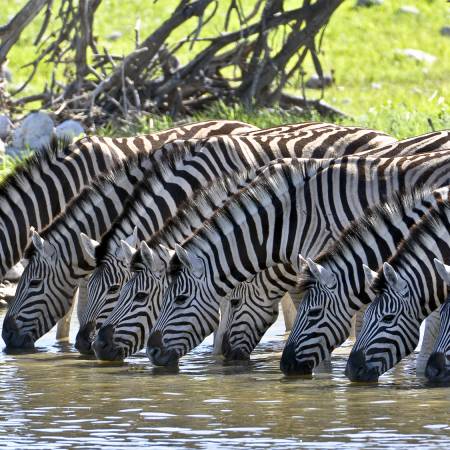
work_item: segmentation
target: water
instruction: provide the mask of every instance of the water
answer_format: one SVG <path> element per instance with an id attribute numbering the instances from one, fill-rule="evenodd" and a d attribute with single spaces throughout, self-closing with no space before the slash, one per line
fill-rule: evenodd
<path id="1" fill-rule="evenodd" d="M 178 372 L 153 368 L 143 353 L 122 364 L 107 364 L 81 358 L 70 345 L 56 345 L 52 333 L 38 341 L 39 352 L 33 354 L 11 355 L 0 353 L 0 448 L 57 449 L 78 449 L 169 448 L 219 449 L 223 448 L 318 449 L 344 448 L 355 449 L 403 449 L 408 445 L 423 449 L 450 449 L 450 388 L 431 386 L 414 375 L 414 358 L 410 359 L 381 378 L 377 385 L 351 384 L 343 374 L 349 347 L 342 348 L 333 358 L 331 373 L 317 375 L 312 379 L 286 379 L 277 368 L 284 339 L 282 322 L 278 321 L 272 328 L 247 365 L 224 365 L 222 361 L 211 356 L 211 340 L 207 341 L 188 357 L 183 358 Z M 72 335 L 77 331 L 74 323 Z"/>

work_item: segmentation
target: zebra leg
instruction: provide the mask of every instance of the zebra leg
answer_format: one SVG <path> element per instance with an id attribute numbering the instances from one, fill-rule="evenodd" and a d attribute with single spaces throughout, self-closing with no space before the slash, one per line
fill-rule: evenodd
<path id="1" fill-rule="evenodd" d="M 367 305 L 362 308 L 353 316 L 352 321 L 352 329 L 350 337 L 354 341 L 358 336 L 360 332 L 362 327 L 364 314 L 367 307 Z"/>
<path id="2" fill-rule="evenodd" d="M 227 329 L 229 309 L 230 309 L 230 303 L 228 299 L 226 299 L 220 303 L 220 320 L 218 328 L 214 331 L 213 351 L 213 355 L 222 355 L 222 345 L 223 337 Z"/>
<path id="3" fill-rule="evenodd" d="M 79 321 L 80 321 L 83 314 L 86 308 L 88 295 L 87 288 L 87 286 L 88 278 L 85 278 L 80 281 L 78 288 L 77 316 Z"/>
<path id="4" fill-rule="evenodd" d="M 416 361 L 416 375 L 423 375 L 425 371 L 426 365 L 433 348 L 440 329 L 440 308 L 439 308 L 426 318 L 425 322 L 424 333 L 422 343 L 419 354 Z"/>
<path id="5" fill-rule="evenodd" d="M 289 293 L 286 293 L 281 300 L 281 305 L 283 313 L 286 332 L 291 330 L 295 320 L 297 312 L 297 308 L 296 308 L 292 299 Z"/>
<path id="6" fill-rule="evenodd" d="M 70 340 L 69 339 L 70 328 L 72 313 L 73 313 L 74 305 L 77 299 L 78 293 L 77 289 L 73 298 L 72 305 L 69 310 L 64 317 L 57 322 L 56 339 L 57 342 L 66 341 Z"/>

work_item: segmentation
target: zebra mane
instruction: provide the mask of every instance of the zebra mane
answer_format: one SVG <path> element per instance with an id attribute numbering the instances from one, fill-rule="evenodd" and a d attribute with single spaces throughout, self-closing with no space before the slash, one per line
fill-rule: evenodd
<path id="1" fill-rule="evenodd" d="M 423 247 L 430 235 L 435 233 L 444 222 L 448 222 L 447 214 L 446 213 L 450 205 L 450 201 L 446 199 L 440 199 L 437 203 L 436 207 L 430 210 L 430 212 L 426 215 L 415 225 L 411 228 L 411 232 L 408 238 L 399 245 L 396 252 L 388 261 L 394 268 L 394 269 L 400 265 L 405 255 L 416 255 L 419 248 Z M 371 287 L 376 293 L 380 293 L 386 286 L 386 281 L 383 270 L 379 269 L 377 277 Z"/>
<path id="2" fill-rule="evenodd" d="M 256 169 L 250 169 L 237 173 L 226 175 L 219 179 L 213 180 L 204 188 L 196 192 L 193 197 L 189 198 L 179 206 L 177 213 L 166 221 L 163 227 L 152 236 L 147 242 L 149 248 L 154 248 L 161 244 L 166 246 L 165 242 L 168 236 L 175 236 L 179 234 L 179 227 L 188 226 L 194 217 L 202 216 L 202 212 L 210 208 L 217 209 L 216 205 L 221 202 L 225 202 L 232 194 L 236 192 L 250 180 L 255 177 Z M 131 263 L 131 267 L 141 262 L 140 251 L 137 251 L 134 255 Z"/>
<path id="3" fill-rule="evenodd" d="M 314 259 L 315 262 L 325 267 L 333 266 L 333 262 L 342 258 L 353 251 L 354 245 L 365 240 L 366 236 L 379 229 L 381 224 L 392 222 L 393 217 L 401 215 L 406 211 L 411 209 L 418 202 L 431 195 L 433 191 L 428 188 L 425 189 L 418 189 L 408 194 L 397 193 L 389 201 L 380 203 L 376 205 L 366 209 L 361 217 L 351 222 L 342 232 L 340 236 Z M 316 281 L 308 267 L 304 267 L 299 277 L 298 288 L 301 292 L 305 290 Z"/>
<path id="4" fill-rule="evenodd" d="M 272 201 L 274 191 L 282 187 L 289 189 L 291 183 L 298 185 L 306 181 L 317 173 L 317 171 L 327 160 L 292 158 L 288 158 L 275 161 L 265 167 L 266 170 L 262 171 L 257 177 L 250 182 L 248 186 L 235 194 L 227 200 L 223 207 L 217 210 L 208 220 L 203 223 L 201 227 L 194 231 L 191 237 L 186 240 L 183 245 L 187 250 L 206 249 L 210 247 L 211 238 L 226 227 L 232 227 L 236 226 L 235 213 L 241 214 L 243 204 L 253 202 L 257 204 L 259 209 L 263 209 L 265 205 Z M 171 261 L 168 273 L 172 274 L 178 270 L 180 266 L 180 262 L 175 254 Z"/>
<path id="5" fill-rule="evenodd" d="M 114 168 L 112 172 L 106 175 L 101 175 L 91 184 L 83 189 L 69 204 L 62 213 L 58 215 L 56 219 L 43 230 L 40 233 L 43 238 L 49 237 L 48 235 L 61 227 L 71 229 L 71 222 L 78 223 L 78 214 L 82 214 L 91 209 L 93 199 L 102 197 L 102 193 L 111 186 L 114 186 L 125 174 L 130 172 L 135 167 L 141 164 L 142 161 L 148 158 L 148 155 L 139 153 L 131 156 Z"/>
<path id="6" fill-rule="evenodd" d="M 43 146 L 17 165 L 14 172 L 9 175 L 0 182 L 0 198 L 5 198 L 9 189 L 21 189 L 22 184 L 30 178 L 35 171 L 37 171 L 42 174 L 47 165 L 52 162 L 55 156 L 60 152 L 68 153 L 69 149 L 71 146 L 71 140 L 66 138 L 59 139 L 54 135 L 49 144 Z"/>

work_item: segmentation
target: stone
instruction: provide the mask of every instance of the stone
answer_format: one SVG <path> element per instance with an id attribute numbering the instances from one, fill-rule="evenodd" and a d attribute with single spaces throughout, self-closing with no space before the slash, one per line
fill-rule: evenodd
<path id="1" fill-rule="evenodd" d="M 415 15 L 421 14 L 420 13 L 419 9 L 414 6 L 408 5 L 404 5 L 399 8 L 398 11 L 400 13 Z"/>
<path id="2" fill-rule="evenodd" d="M 10 151 L 19 153 L 29 150 L 41 150 L 50 144 L 52 138 L 54 133 L 54 124 L 49 114 L 42 112 L 36 112 L 28 115 L 14 132 Z"/>
<path id="3" fill-rule="evenodd" d="M 4 115 L 0 115 L 0 139 L 4 140 L 5 141 L 9 136 L 12 130 L 13 126 L 13 125 L 8 116 Z"/>
<path id="4" fill-rule="evenodd" d="M 450 38 L 450 26 L 445 26 L 441 28 L 440 32 L 442 36 L 449 36 Z"/>
<path id="5" fill-rule="evenodd" d="M 369 7 L 373 6 L 382 5 L 384 1 L 385 0 L 358 0 L 356 4 L 357 7 Z"/>
<path id="6" fill-rule="evenodd" d="M 13 282 L 17 282 L 23 274 L 24 268 L 22 261 L 19 261 L 18 263 L 9 269 L 3 278 L 5 280 Z"/>
<path id="7" fill-rule="evenodd" d="M 399 49 L 398 52 L 399 53 L 415 60 L 421 62 L 428 64 L 430 64 L 434 63 L 437 59 L 437 57 L 421 50 L 415 49 Z"/>
<path id="8" fill-rule="evenodd" d="M 329 86 L 333 84 L 334 80 L 331 74 L 324 74 L 322 79 L 316 74 L 315 74 L 309 78 L 304 85 L 308 88 L 315 89 L 321 89 Z"/>
<path id="9" fill-rule="evenodd" d="M 80 122 L 73 120 L 66 120 L 56 127 L 55 130 L 56 137 L 60 139 L 65 138 L 69 140 L 73 140 L 85 135 L 84 129 Z"/>
<path id="10" fill-rule="evenodd" d="M 117 30 L 110 33 L 110 34 L 106 36 L 106 39 L 110 41 L 115 41 L 122 37 L 123 33 Z"/>
<path id="11" fill-rule="evenodd" d="M 378 90 L 382 88 L 382 85 L 383 84 L 374 82 L 372 83 L 371 84 L 372 89 L 374 89 Z"/>

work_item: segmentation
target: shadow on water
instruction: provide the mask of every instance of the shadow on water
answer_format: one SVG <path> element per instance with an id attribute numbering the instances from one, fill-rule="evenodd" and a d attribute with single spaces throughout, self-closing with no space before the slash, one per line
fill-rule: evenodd
<path id="1" fill-rule="evenodd" d="M 403 449 L 408 446 L 424 449 L 450 448 L 450 389 L 414 376 L 414 358 L 410 358 L 380 378 L 377 384 L 353 384 L 344 377 L 344 370 L 350 346 L 346 346 L 334 355 L 329 369 L 306 378 L 284 377 L 278 367 L 284 340 L 282 322 L 277 322 L 248 362 L 229 362 L 212 355 L 212 341 L 208 340 L 180 361 L 179 366 L 172 368 L 153 367 L 143 351 L 123 362 L 100 362 L 89 357 L 79 355 L 69 343 L 55 343 L 55 332 L 51 333 L 38 341 L 35 353 L 0 353 L 0 448 L 51 448 L 120 449 L 132 447 L 138 449 L 153 446 L 160 448 L 262 448 L 285 449 L 300 448 L 323 449 L 345 448 L 364 449 Z M 72 327 L 72 343 L 78 327 L 75 322 Z"/>

